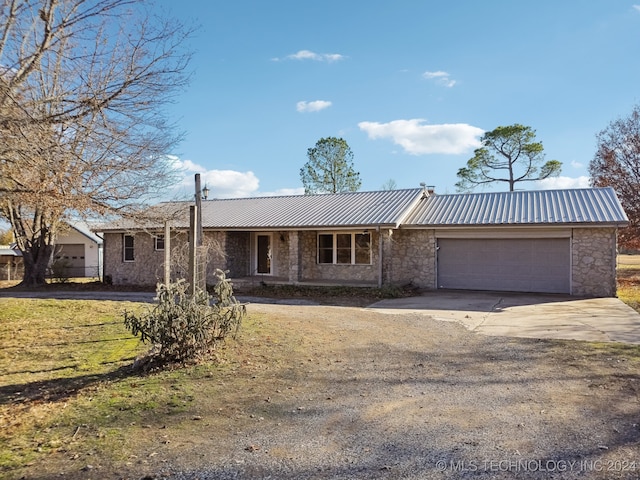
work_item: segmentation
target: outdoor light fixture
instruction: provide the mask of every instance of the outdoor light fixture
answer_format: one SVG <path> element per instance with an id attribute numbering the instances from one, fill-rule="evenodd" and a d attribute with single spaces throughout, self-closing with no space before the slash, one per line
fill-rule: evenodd
<path id="1" fill-rule="evenodd" d="M 202 190 L 202 198 L 205 200 L 207 200 L 208 196 L 210 191 L 206 185 L 206 183 L 204 187 Z"/>

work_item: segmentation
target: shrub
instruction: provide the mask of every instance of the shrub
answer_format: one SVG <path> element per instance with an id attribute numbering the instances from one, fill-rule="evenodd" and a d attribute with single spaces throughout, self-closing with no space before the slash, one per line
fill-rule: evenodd
<path id="1" fill-rule="evenodd" d="M 125 311 L 124 316 L 124 325 L 136 336 L 140 336 L 141 341 L 152 345 L 148 360 L 162 364 L 177 362 L 182 363 L 195 360 L 200 357 L 211 353 L 219 342 L 225 339 L 230 334 L 235 336 L 246 313 L 246 306 L 238 302 L 233 295 L 232 285 L 222 270 L 215 270 L 218 281 L 213 289 L 214 295 L 209 295 L 206 291 L 198 290 L 192 296 L 188 292 L 189 286 L 184 279 L 174 283 L 157 285 L 156 305 L 139 315 Z"/>
<path id="2" fill-rule="evenodd" d="M 65 259 L 56 259 L 51 266 L 51 276 L 56 282 L 61 283 L 68 283 L 70 279 L 70 275 L 71 265 L 69 261 Z"/>

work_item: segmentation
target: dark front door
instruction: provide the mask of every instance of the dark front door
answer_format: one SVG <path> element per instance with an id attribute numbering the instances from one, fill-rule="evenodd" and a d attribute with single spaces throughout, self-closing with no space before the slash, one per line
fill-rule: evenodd
<path id="1" fill-rule="evenodd" d="M 272 257 L 271 248 L 271 235 L 257 235 L 257 273 L 262 274 L 271 274 L 271 261 Z"/>

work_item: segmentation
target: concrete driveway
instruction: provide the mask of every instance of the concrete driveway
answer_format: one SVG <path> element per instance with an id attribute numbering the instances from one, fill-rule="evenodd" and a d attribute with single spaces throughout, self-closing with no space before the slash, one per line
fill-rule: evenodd
<path id="1" fill-rule="evenodd" d="M 429 316 L 438 320 L 458 322 L 470 330 L 487 335 L 535 338 L 569 339 L 574 340 L 640 344 L 640 314 L 616 298 L 579 298 L 561 295 L 541 295 L 492 292 L 452 291 L 432 291 L 417 297 L 383 300 L 367 307 L 380 312 L 392 314 L 414 312 Z"/>

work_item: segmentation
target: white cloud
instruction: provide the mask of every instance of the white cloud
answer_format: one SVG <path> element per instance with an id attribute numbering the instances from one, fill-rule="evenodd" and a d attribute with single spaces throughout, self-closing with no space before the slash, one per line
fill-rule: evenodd
<path id="1" fill-rule="evenodd" d="M 210 198 L 234 198 L 254 196 L 258 190 L 259 186 L 259 180 L 252 171 L 242 172 L 231 170 L 208 170 L 190 160 L 182 160 L 176 157 L 170 157 L 173 167 L 183 176 L 176 188 L 175 194 L 185 198 L 190 198 L 194 191 L 194 173 L 200 173 L 202 186 L 207 186 L 211 193 L 209 194 Z"/>
<path id="2" fill-rule="evenodd" d="M 260 192 L 257 196 L 282 196 L 303 195 L 305 192 L 304 187 L 300 187 L 296 188 L 284 188 L 276 190 L 272 192 Z"/>
<path id="3" fill-rule="evenodd" d="M 432 72 L 428 71 L 423 74 L 424 79 L 434 80 L 438 84 L 450 88 L 454 86 L 457 82 L 451 78 L 449 73 L 442 71 L 438 71 Z"/>
<path id="4" fill-rule="evenodd" d="M 170 156 L 169 159 L 173 166 L 182 176 L 174 192 L 167 192 L 170 196 L 164 200 L 193 199 L 195 185 L 194 174 L 200 173 L 202 187 L 206 186 L 210 191 L 209 199 L 237 198 L 271 196 L 282 196 L 301 195 L 305 193 L 303 187 L 289 188 L 284 188 L 269 192 L 259 192 L 259 180 L 252 171 L 243 172 L 231 170 L 208 170 L 190 160 L 182 160 L 175 156 Z"/>
<path id="5" fill-rule="evenodd" d="M 315 101 L 311 101 L 309 102 L 305 101 L 301 101 L 297 102 L 296 107 L 297 112 L 314 112 L 322 110 L 327 108 L 331 106 L 333 102 L 321 100 L 317 100 Z"/>
<path id="6" fill-rule="evenodd" d="M 201 178 L 203 185 L 206 184 L 211 191 L 210 198 L 235 198 L 255 196 L 259 186 L 259 180 L 252 171 L 242 172 L 230 170 L 210 170 L 202 173 Z"/>
<path id="7" fill-rule="evenodd" d="M 583 168 L 584 166 L 585 165 L 581 163 L 574 160 L 573 159 L 570 163 L 570 165 L 574 168 Z"/>
<path id="8" fill-rule="evenodd" d="M 467 124 L 455 124 L 425 125 L 423 119 L 412 119 L 408 120 L 397 120 L 386 123 L 370 122 L 362 122 L 358 124 L 359 128 L 367 133 L 370 139 L 389 138 L 396 144 L 401 146 L 408 153 L 413 155 L 432 154 L 461 154 L 482 146 L 479 138 L 485 131 L 481 129 Z"/>
<path id="9" fill-rule="evenodd" d="M 559 189 L 582 188 L 586 188 L 590 186 L 588 176 L 570 177 L 561 176 L 544 179 L 537 182 L 537 187 L 541 189 Z"/>
<path id="10" fill-rule="evenodd" d="M 340 54 L 331 53 L 329 54 L 324 53 L 322 54 L 318 53 L 308 50 L 301 50 L 293 54 L 287 55 L 284 60 L 303 60 L 324 61 L 329 63 L 342 60 L 346 58 L 346 57 Z M 275 57 L 272 61 L 279 61 L 283 60 L 283 59 Z"/>
<path id="11" fill-rule="evenodd" d="M 635 5 L 634 3 L 633 7 L 636 11 L 640 12 L 640 5 Z"/>
<path id="12" fill-rule="evenodd" d="M 175 169 L 185 172 L 191 172 L 196 173 L 201 172 L 205 170 L 201 165 L 196 164 L 190 160 L 182 160 L 177 157 L 170 157 L 171 160 Z"/>

